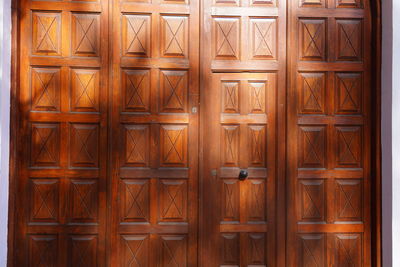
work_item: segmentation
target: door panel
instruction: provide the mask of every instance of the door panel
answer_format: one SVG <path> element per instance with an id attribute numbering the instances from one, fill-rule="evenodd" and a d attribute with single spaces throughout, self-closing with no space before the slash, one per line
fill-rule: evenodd
<path id="1" fill-rule="evenodd" d="M 170 266 L 174 264 L 178 266 L 196 266 L 197 250 L 197 224 L 198 142 L 198 52 L 198 21 L 199 4 L 196 0 L 186 1 L 115 1 L 113 10 L 112 59 L 113 68 L 112 81 L 112 150 L 111 237 L 111 266 Z"/>
<path id="2" fill-rule="evenodd" d="M 292 1 L 289 10 L 289 41 L 294 49 L 289 49 L 288 124 L 288 223 L 288 266 L 371 266 L 370 251 L 370 191 L 370 100 L 370 13 L 368 1 L 305 1 L 298 2 Z"/>
<path id="3" fill-rule="evenodd" d="M 274 0 L 127 0 L 41 1 L 21 0 L 18 18 L 18 85 L 17 91 L 19 129 L 16 141 L 15 197 L 15 228 L 12 266 L 331 266 L 371 266 L 371 57 L 371 22 L 369 0 L 311 0 L 282 1 Z"/>
<path id="4" fill-rule="evenodd" d="M 204 1 L 204 27 L 202 34 L 202 60 L 203 76 L 202 112 L 203 148 L 203 164 L 202 227 L 199 232 L 203 239 L 201 254 L 201 266 L 279 266 L 285 262 L 276 258 L 278 247 L 285 243 L 277 244 L 277 233 L 285 231 L 283 217 L 281 223 L 282 228 L 277 226 L 277 205 L 284 207 L 284 196 L 279 197 L 276 190 L 284 186 L 284 177 L 278 178 L 277 165 L 284 169 L 284 159 L 280 161 L 284 140 L 279 145 L 277 128 L 278 104 L 283 108 L 285 92 L 285 46 L 286 30 L 285 3 L 279 4 L 275 1 Z M 239 181 L 238 176 L 241 170 L 246 170 L 248 174 L 247 180 Z M 281 137 L 284 138 L 284 122 L 281 129 Z"/>
<path id="5" fill-rule="evenodd" d="M 108 1 L 103 1 L 74 3 L 65 1 L 21 1 L 20 26 L 20 88 L 18 97 L 21 122 L 18 139 L 19 145 L 17 180 L 18 188 L 16 202 L 17 218 L 15 252 L 15 266 L 81 266 L 85 263 L 91 266 L 105 266 L 106 220 L 107 147 L 107 143 L 108 63 L 108 43 L 99 41 L 108 37 Z"/>

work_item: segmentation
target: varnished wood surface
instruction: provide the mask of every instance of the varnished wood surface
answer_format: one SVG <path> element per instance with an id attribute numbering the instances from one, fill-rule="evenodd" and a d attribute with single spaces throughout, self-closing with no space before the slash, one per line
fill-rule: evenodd
<path id="1" fill-rule="evenodd" d="M 24 0 L 15 5 L 13 47 L 13 128 L 11 176 L 9 266 L 380 266 L 379 180 L 379 141 L 379 105 L 373 102 L 380 94 L 373 88 L 379 84 L 378 60 L 372 56 L 370 43 L 378 34 L 368 1 L 314 0 L 279 1 L 275 0 L 153 1 L 38 1 Z M 243 168 L 250 174 L 245 181 L 238 180 L 238 174 Z"/>

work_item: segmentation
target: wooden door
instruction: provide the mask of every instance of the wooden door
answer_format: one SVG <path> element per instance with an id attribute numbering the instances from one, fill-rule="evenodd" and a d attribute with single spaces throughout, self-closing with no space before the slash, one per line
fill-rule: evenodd
<path id="1" fill-rule="evenodd" d="M 16 166 L 13 177 L 16 187 L 10 190 L 16 201 L 9 206 L 15 216 L 11 266 L 302 266 L 371 266 L 371 85 L 371 12 L 368 0 L 131 0 L 103 0 L 59 1 L 15 0 L 19 8 L 17 35 L 18 79 L 16 88 L 17 134 L 14 138 Z"/>
<path id="2" fill-rule="evenodd" d="M 202 36 L 202 90 L 202 114 L 203 154 L 204 166 L 202 190 L 202 228 L 199 235 L 203 238 L 201 254 L 201 266 L 283 266 L 284 262 L 276 257 L 277 253 L 285 250 L 283 241 L 285 236 L 284 175 L 285 162 L 283 157 L 285 139 L 284 132 L 284 121 L 286 50 L 286 6 L 284 1 L 279 2 L 266 0 L 233 1 L 204 1 L 204 22 Z M 242 181 L 238 178 L 240 171 L 247 171 L 248 177 Z"/>
<path id="3" fill-rule="evenodd" d="M 102 0 L 94 3 L 89 1 L 76 2 L 64 1 L 36 1 L 22 0 L 20 4 L 19 29 L 19 83 L 17 99 L 19 113 L 18 136 L 14 136 L 18 149 L 16 176 L 16 189 L 10 193 L 16 194 L 15 212 L 15 240 L 13 250 L 15 258 L 14 266 L 105 266 L 107 197 L 107 147 L 108 73 L 108 43 L 103 40 L 108 40 L 108 1 Z"/>
<path id="4" fill-rule="evenodd" d="M 315 1 L 290 1 L 289 14 L 289 48 L 288 74 L 289 82 L 288 86 L 287 185 L 288 229 L 287 266 L 371 266 L 371 151 L 371 98 L 371 22 L 369 1 L 321 1 Z"/>
<path id="5" fill-rule="evenodd" d="M 199 47 L 199 2 L 195 0 L 159 0 L 139 1 L 114 1 L 113 13 L 112 56 L 112 103 L 111 119 L 112 133 L 111 140 L 113 149 L 111 153 L 112 166 L 111 217 L 111 266 L 195 266 L 197 262 L 198 192 L 198 151 L 199 59 L 198 55 Z"/>

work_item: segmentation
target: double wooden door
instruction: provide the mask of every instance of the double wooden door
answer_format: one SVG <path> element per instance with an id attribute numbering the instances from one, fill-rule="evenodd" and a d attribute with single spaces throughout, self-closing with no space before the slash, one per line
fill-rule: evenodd
<path id="1" fill-rule="evenodd" d="M 18 0 L 18 62 L 19 78 L 17 83 L 18 135 L 13 137 L 16 145 L 15 200 L 11 207 L 16 215 L 10 264 L 14 266 L 336 266 L 371 266 L 371 115 L 371 50 L 371 13 L 368 0 L 127 0 L 39 1 Z"/>

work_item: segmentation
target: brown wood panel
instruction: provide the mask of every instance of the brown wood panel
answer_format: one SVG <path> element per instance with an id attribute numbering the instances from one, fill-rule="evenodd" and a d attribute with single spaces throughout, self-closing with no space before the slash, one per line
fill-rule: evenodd
<path id="1" fill-rule="evenodd" d="M 153 0 L 151 1 L 114 1 L 112 18 L 113 28 L 110 38 L 112 45 L 112 95 L 111 126 L 112 132 L 111 171 L 110 266 L 197 266 L 198 192 L 198 159 L 199 61 L 199 2 L 195 0 L 169 1 Z"/>
<path id="2" fill-rule="evenodd" d="M 372 41 L 379 33 L 379 11 L 366 0 L 203 0 L 121 0 L 47 1 L 15 0 L 13 68 L 13 121 L 11 186 L 9 266 L 379 266 L 380 249 L 379 214 L 379 156 L 379 106 L 372 99 L 379 99 L 378 91 L 372 90 L 379 81 L 377 61 L 371 53 L 380 53 L 378 42 Z M 244 181 L 237 179 L 241 169 L 249 173 Z"/>
<path id="3" fill-rule="evenodd" d="M 100 42 L 108 39 L 108 1 L 100 1 L 96 3 L 57 1 L 21 1 L 20 18 L 19 89 L 18 102 L 21 121 L 18 132 L 20 136 L 19 151 L 17 157 L 16 231 L 15 240 L 15 266 L 106 266 L 106 223 L 107 159 L 108 147 L 103 145 L 107 143 L 108 77 L 108 42 Z"/>
<path id="4" fill-rule="evenodd" d="M 285 140 L 284 105 L 285 101 L 286 35 L 286 5 L 284 1 L 217 1 L 204 1 L 202 33 L 202 62 L 201 87 L 204 91 L 202 95 L 202 169 L 201 222 L 200 235 L 201 241 L 200 266 L 284 266 L 285 260 L 283 256 L 278 257 L 279 250 L 284 249 L 285 221 L 284 172 L 285 164 L 283 155 Z M 242 182 L 237 178 L 241 170 L 248 171 L 248 178 Z"/>
<path id="5" fill-rule="evenodd" d="M 371 14 L 369 1 L 322 1 L 290 1 L 289 12 L 289 30 L 288 41 L 293 49 L 288 49 L 288 133 L 287 176 L 288 180 L 287 195 L 288 199 L 287 240 L 287 266 L 372 266 L 371 255 L 371 89 Z"/>

